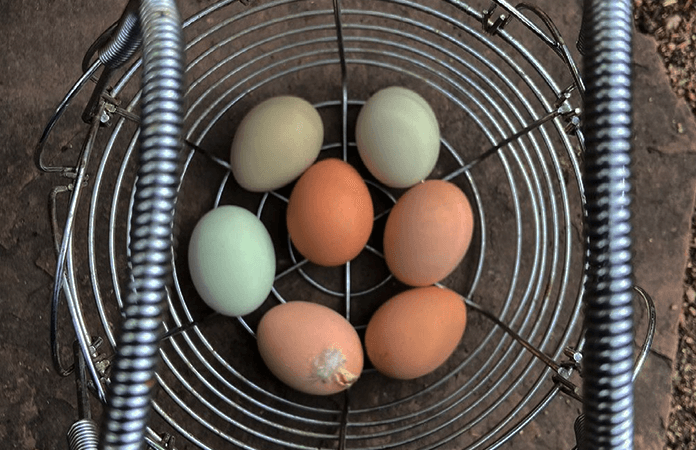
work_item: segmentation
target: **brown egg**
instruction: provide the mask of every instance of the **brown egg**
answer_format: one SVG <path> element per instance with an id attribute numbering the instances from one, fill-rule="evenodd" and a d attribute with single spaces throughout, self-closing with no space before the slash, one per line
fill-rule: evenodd
<path id="1" fill-rule="evenodd" d="M 259 324 L 257 331 L 257 344 L 262 358 L 272 373 L 285 384 L 301 392 L 317 395 L 330 395 L 344 390 L 351 386 L 360 376 L 364 360 L 361 342 L 357 332 L 345 318 L 330 308 L 314 303 L 298 301 L 292 301 L 274 307 L 265 314 Z"/>
<path id="2" fill-rule="evenodd" d="M 397 202 L 391 211 L 386 223 L 384 235 L 384 253 L 386 262 L 390 270 L 397 279 L 411 286 L 428 286 L 440 281 L 449 275 L 461 262 L 471 242 L 474 223 L 472 208 L 464 193 L 455 185 L 449 182 L 440 180 L 428 180 L 409 189 Z"/>
<path id="3" fill-rule="evenodd" d="M 395 296 L 381 306 L 372 317 L 367 327 L 365 337 L 365 346 L 368 357 L 377 370 L 388 377 L 405 380 L 419 377 L 434 371 L 449 358 L 459 344 L 465 330 L 467 317 L 465 303 L 460 295 L 448 289 L 431 286 L 411 289 Z"/>
<path id="4" fill-rule="evenodd" d="M 371 234 L 373 223 L 373 205 L 367 186 L 357 171 L 346 162 L 336 159 L 325 159 L 311 166 L 299 179 L 290 196 L 287 211 L 287 227 L 293 244 L 302 255 L 313 263 L 324 266 L 335 266 L 343 264 L 355 258 L 365 246 Z"/>

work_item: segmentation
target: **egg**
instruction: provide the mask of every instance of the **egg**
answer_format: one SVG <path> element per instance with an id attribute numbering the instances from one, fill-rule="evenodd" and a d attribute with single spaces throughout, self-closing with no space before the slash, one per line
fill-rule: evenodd
<path id="1" fill-rule="evenodd" d="M 466 307 L 462 297 L 448 289 L 430 286 L 410 289 L 391 298 L 376 311 L 368 323 L 365 336 L 365 348 L 369 359 L 377 370 L 388 377 L 405 380 L 417 378 L 432 372 L 445 362 L 452 354 L 461 340 L 466 326 Z"/>
<path id="2" fill-rule="evenodd" d="M 425 179 L 432 171 L 437 161 L 440 145 L 440 131 L 436 115 L 426 100 L 416 92 L 402 87 L 394 86 L 379 91 L 370 97 L 361 109 L 358 116 L 355 130 L 357 147 L 362 160 L 372 175 L 385 185 L 396 188 L 407 188 Z"/>
<path id="3" fill-rule="evenodd" d="M 240 316 L 250 313 L 259 307 L 270 294 L 274 281 L 276 257 L 273 244 L 270 235 L 261 221 L 253 214 L 247 210 L 238 206 L 221 206 L 206 213 L 197 223 L 190 238 L 188 250 L 189 271 L 195 288 L 205 303 L 217 312 L 229 316 Z"/>
<path id="4" fill-rule="evenodd" d="M 365 246 L 371 234 L 374 214 L 372 200 L 367 186 L 355 168 L 341 160 L 330 158 L 318 162 L 308 169 L 300 178 L 294 187 L 289 198 L 286 216 L 288 230 L 292 243 L 303 256 L 313 263 L 323 266 L 337 266 L 355 258 Z"/>
<path id="5" fill-rule="evenodd" d="M 390 271 L 397 279 L 410 286 L 428 286 L 440 281 L 450 274 L 461 262 L 472 240 L 474 225 L 472 208 L 467 198 L 460 188 L 449 182 L 441 180 L 428 180 L 413 187 L 401 196 L 390 212 L 385 226 L 383 246 L 385 260 Z"/>
<path id="6" fill-rule="evenodd" d="M 318 395 L 329 395 L 348 389 L 359 377 L 363 368 L 364 358 L 360 338 L 350 323 L 342 316 L 326 306 L 304 301 L 291 301 L 271 308 L 262 318 L 257 328 L 257 342 L 260 355 L 269 369 L 276 377 L 287 385 L 304 393 Z"/>
<path id="7" fill-rule="evenodd" d="M 316 109 L 304 99 L 292 96 L 280 96 L 265 100 L 248 112 L 239 125 L 234 136 L 230 154 L 231 169 L 235 179 L 242 188 L 254 192 L 271 191 L 284 186 L 298 178 L 318 157 L 323 142 L 324 132 L 322 120 Z"/>

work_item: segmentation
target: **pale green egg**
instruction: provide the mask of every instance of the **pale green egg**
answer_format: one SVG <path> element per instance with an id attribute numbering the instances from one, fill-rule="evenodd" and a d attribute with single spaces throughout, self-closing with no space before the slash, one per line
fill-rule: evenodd
<path id="1" fill-rule="evenodd" d="M 440 130 L 436 115 L 426 100 L 416 92 L 402 87 L 394 86 L 379 91 L 369 98 L 358 115 L 356 126 L 356 141 L 359 153 L 365 165 L 372 175 L 385 185 L 397 188 L 408 188 L 427 178 L 434 168 L 438 158 L 440 146 Z"/>
<path id="2" fill-rule="evenodd" d="M 254 214 L 243 208 L 236 206 L 221 206 L 204 214 L 195 227 L 189 243 L 188 259 L 190 275 L 197 291 L 206 304 L 219 313 L 229 316 L 242 316 L 255 310 L 263 303 L 270 293 L 273 285 L 276 261 L 274 247 L 270 236 L 264 225 Z"/>

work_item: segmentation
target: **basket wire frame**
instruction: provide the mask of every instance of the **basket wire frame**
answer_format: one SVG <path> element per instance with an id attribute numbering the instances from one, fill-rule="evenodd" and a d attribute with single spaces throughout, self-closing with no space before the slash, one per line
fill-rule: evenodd
<path id="1" fill-rule="evenodd" d="M 186 47 L 190 53 L 186 148 L 180 185 L 184 194 L 198 165 L 207 164 L 221 175 L 209 204 L 198 205 L 206 210 L 228 201 L 235 190 L 227 161 L 206 141 L 231 113 L 247 106 L 269 86 L 317 70 L 325 74 L 337 66 L 334 95 L 313 102 L 324 116 L 338 110 L 339 138 L 326 143 L 321 152 L 348 160 L 355 152 L 355 143 L 350 141 L 349 115 L 364 103 L 365 92 L 353 97 L 354 68 L 364 68 L 398 75 L 443 98 L 471 121 L 487 144 L 482 151 L 465 153 L 443 133 L 442 150 L 454 164 L 438 177 L 459 184 L 468 194 L 476 211 L 478 248 L 469 255 L 472 276 L 458 286 L 470 310 L 486 320 L 475 346 L 460 354 L 457 361 L 397 398 L 371 404 L 355 401 L 353 390 L 326 401 L 310 401 L 262 383 L 223 350 L 206 327 L 228 320 L 210 312 L 202 316 L 189 308 L 190 292 L 175 259 L 174 283 L 169 297 L 170 319 L 162 325 L 162 369 L 157 376 L 161 392 L 152 407 L 174 431 L 203 449 L 229 444 L 244 448 L 437 448 L 456 441 L 459 448 L 499 447 L 538 415 L 560 391 L 580 400 L 579 392 L 569 378 L 581 363 L 576 357 L 583 343 L 578 321 L 582 292 L 581 244 L 571 214 L 582 210 L 583 192 L 578 159 L 584 146 L 578 120 L 583 86 L 569 52 L 549 18 L 533 6 L 496 1 L 483 10 L 460 1 L 424 2 L 393 0 L 353 8 L 338 0 L 295 11 L 301 0 L 282 0 L 241 6 L 237 1 L 220 1 L 204 9 L 183 23 L 192 36 Z M 104 403 L 109 361 L 90 332 L 83 306 L 90 297 L 109 346 L 114 347 L 113 321 L 120 319 L 130 220 L 134 199 L 133 159 L 137 150 L 139 89 L 133 87 L 142 62 L 135 60 L 103 96 L 76 167 L 51 167 L 42 162 L 43 145 L 58 118 L 88 81 L 96 76 L 100 64 L 94 62 L 65 98 L 41 139 L 36 162 L 44 170 L 75 178 L 69 187 L 56 187 L 50 196 L 58 263 L 53 305 L 64 295 L 95 396 Z M 511 268 L 504 296 L 494 308 L 480 306 L 476 300 L 488 279 L 485 272 L 493 232 L 487 220 L 499 213 L 486 207 L 487 189 L 477 172 L 494 164 L 501 173 L 515 227 Z M 338 310 L 351 321 L 354 303 L 394 283 L 390 274 L 364 289 L 356 289 L 351 262 L 344 266 L 339 290 L 316 281 L 306 260 L 296 254 L 287 236 L 288 265 L 277 272 L 270 303 L 288 301 L 280 286 L 287 277 L 299 277 L 322 296 L 340 299 Z M 517 20 L 529 38 L 541 39 L 567 66 L 570 79 L 564 88 L 506 27 Z M 79 235 L 80 196 L 89 185 L 86 225 L 89 289 L 81 286 L 75 240 Z M 283 190 L 255 197 L 255 213 L 263 221 L 269 210 L 288 203 Z M 387 215 L 398 194 L 367 178 L 373 196 L 379 196 L 387 206 L 375 215 L 376 223 Z M 52 316 L 52 338 L 55 367 L 65 376 L 72 369 L 61 361 L 56 314 Z M 64 228 L 59 229 L 58 195 L 71 192 Z M 633 376 L 643 363 L 654 328 L 654 316 Z M 239 317 L 237 326 L 253 339 L 254 321 Z M 152 429 L 147 442 L 156 449 L 165 439 Z M 365 252 L 381 259 L 380 248 L 369 243 Z M 541 20 L 548 32 L 538 27 L 522 10 Z M 648 294 L 636 288 L 654 315 Z M 433 19 L 439 29 L 412 17 Z M 379 378 L 370 368 L 363 377 Z M 465 372 L 468 380 L 452 382 Z M 105 224 L 107 246 L 102 245 Z M 179 210 L 192 205 L 180 202 Z M 366 324 L 353 322 L 362 331 Z"/>

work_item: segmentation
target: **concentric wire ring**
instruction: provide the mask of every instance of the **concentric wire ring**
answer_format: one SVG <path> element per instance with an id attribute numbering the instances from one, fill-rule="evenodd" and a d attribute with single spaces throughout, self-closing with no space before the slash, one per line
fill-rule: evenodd
<path id="1" fill-rule="evenodd" d="M 231 444 L 244 448 L 337 448 L 343 436 L 346 448 L 434 448 L 441 445 L 474 448 L 501 443 L 527 423 L 559 392 L 546 367 L 501 330 L 472 312 L 464 340 L 449 362 L 432 374 L 412 382 L 391 382 L 369 368 L 346 397 L 312 398 L 290 391 L 271 376 L 255 353 L 254 328 L 260 314 L 274 304 L 303 296 L 337 309 L 360 331 L 377 305 L 402 288 L 384 269 L 378 235 L 363 254 L 344 268 L 329 271 L 313 267 L 290 249 L 282 218 L 289 189 L 261 195 L 242 192 L 231 177 L 226 159 L 234 127 L 249 108 L 268 96 L 288 93 L 308 98 L 321 113 L 327 132 L 322 156 L 346 156 L 366 178 L 376 202 L 376 230 L 401 192 L 380 187 L 360 165 L 350 128 L 361 105 L 377 89 L 392 84 L 406 85 L 431 100 L 442 127 L 442 152 L 432 178 L 448 179 L 461 187 L 472 201 L 476 217 L 475 243 L 458 271 L 442 283 L 485 307 L 533 345 L 556 360 L 573 338 L 577 339 L 582 275 L 582 192 L 575 143 L 565 131 L 557 103 L 573 80 L 567 73 L 553 76 L 540 61 L 546 55 L 532 55 L 522 42 L 539 37 L 517 23 L 492 35 L 479 31 L 483 7 L 451 1 L 343 2 L 339 17 L 343 41 L 337 39 L 334 3 L 323 1 L 282 0 L 244 5 L 229 1 L 215 3 L 186 21 L 189 90 L 185 129 L 188 146 L 179 188 L 174 283 L 169 299 L 170 315 L 162 331 L 169 333 L 161 348 L 163 364 L 157 378 L 161 388 L 153 407 L 170 427 L 201 448 L 222 448 Z M 260 312 L 238 320 L 212 316 L 191 288 L 184 258 L 188 235 L 198 217 L 217 204 L 237 203 L 255 212 L 272 234 L 279 260 L 273 293 Z M 114 345 L 113 323 L 120 318 L 128 252 L 127 236 L 134 195 L 134 153 L 138 137 L 137 123 L 121 117 L 101 142 L 100 161 L 94 170 L 86 231 L 90 289 L 79 295 L 77 275 L 70 257 L 69 275 L 76 302 L 91 296 L 109 344 Z M 139 61 L 125 71 L 112 91 L 126 111 L 137 114 Z M 486 152 L 522 130 L 521 136 L 494 151 Z M 381 267 L 370 283 L 363 282 L 373 267 Z M 349 132 L 343 136 L 340 124 L 347 123 Z M 347 94 L 344 110 L 342 98 L 344 81 Z M 341 63 L 346 66 L 346 80 L 342 80 Z"/>

